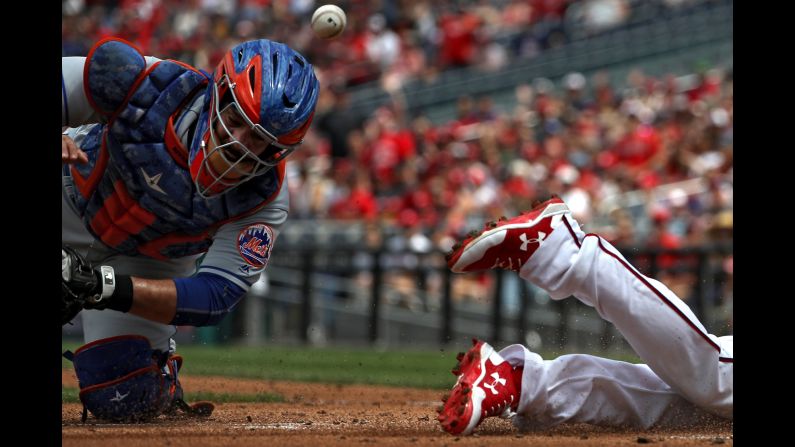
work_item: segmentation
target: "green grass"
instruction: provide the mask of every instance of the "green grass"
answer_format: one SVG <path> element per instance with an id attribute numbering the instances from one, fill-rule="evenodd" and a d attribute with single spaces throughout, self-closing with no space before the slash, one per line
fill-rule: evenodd
<path id="1" fill-rule="evenodd" d="M 186 392 L 184 398 L 188 403 L 205 400 L 217 403 L 265 403 L 284 402 L 285 398 L 281 395 L 273 393 L 241 394 L 231 393 L 194 392 Z M 79 403 L 78 388 L 66 387 L 62 389 L 62 403 Z"/>
<path id="2" fill-rule="evenodd" d="M 349 384 L 354 383 L 442 389 L 447 388 L 455 382 L 449 371 L 456 363 L 454 351 L 399 351 L 379 352 L 372 349 L 342 349 L 338 348 L 318 349 L 294 347 L 255 347 L 227 345 L 217 346 L 181 345 L 177 352 L 185 358 L 181 373 L 192 375 L 214 375 L 232 377 Z M 63 368 L 72 368 L 71 362 L 64 359 Z M 64 345 L 62 349 L 76 349 L 75 345 Z"/>
<path id="3" fill-rule="evenodd" d="M 66 387 L 62 387 L 62 403 L 75 403 L 79 402 L 78 392 L 77 388 Z"/>
<path id="4" fill-rule="evenodd" d="M 455 380 L 450 371 L 456 363 L 455 356 L 458 350 L 414 351 L 398 350 L 382 352 L 375 349 L 279 347 L 268 346 L 256 347 L 229 345 L 215 346 L 193 345 L 181 345 L 177 352 L 185 358 L 181 373 L 192 375 L 214 375 L 231 377 L 345 384 L 365 384 L 440 389 L 450 388 Z M 71 362 L 63 360 L 63 368 L 71 368 Z M 77 345 L 64 345 L 64 349 L 76 349 Z M 621 360 L 634 362 L 638 359 L 627 358 Z M 546 358 L 555 358 L 541 354 Z"/>

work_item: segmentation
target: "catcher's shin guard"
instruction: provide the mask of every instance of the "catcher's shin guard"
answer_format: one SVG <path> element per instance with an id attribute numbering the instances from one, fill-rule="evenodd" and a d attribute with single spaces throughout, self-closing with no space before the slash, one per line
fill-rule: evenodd
<path id="1" fill-rule="evenodd" d="M 133 422 L 150 420 L 164 413 L 172 413 L 178 408 L 195 415 L 206 416 L 212 413 L 214 406 L 210 403 L 201 403 L 190 407 L 185 403 L 177 375 L 182 363 L 181 356 L 171 356 L 166 352 L 152 349 L 147 338 L 136 335 L 125 335 L 98 340 L 83 346 L 73 353 L 66 351 L 63 356 L 73 361 L 80 388 L 79 397 L 84 406 L 83 421 L 87 419 L 87 412 L 102 420 L 112 422 Z"/>

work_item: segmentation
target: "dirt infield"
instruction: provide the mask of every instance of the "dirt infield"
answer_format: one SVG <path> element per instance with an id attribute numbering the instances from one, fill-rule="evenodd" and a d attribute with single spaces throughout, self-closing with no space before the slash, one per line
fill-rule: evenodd
<path id="1" fill-rule="evenodd" d="M 90 416 L 85 424 L 80 422 L 82 406 L 78 404 L 62 404 L 62 446 L 101 446 L 142 447 L 163 446 L 176 447 L 223 446 L 310 446 L 314 447 L 372 445 L 403 446 L 534 446 L 617 446 L 649 443 L 662 446 L 733 445 L 732 424 L 721 421 L 688 431 L 622 431 L 583 425 L 568 425 L 540 433 L 524 434 L 518 432 L 509 422 L 495 418 L 486 419 L 474 436 L 456 437 L 443 432 L 435 420 L 440 391 L 360 385 L 335 385 L 204 377 L 181 376 L 184 388 L 193 392 L 206 391 L 242 394 L 275 393 L 282 395 L 287 401 L 279 403 L 234 403 L 218 404 L 212 416 L 206 419 L 169 419 L 162 417 L 150 424 L 99 424 Z M 77 387 L 77 382 L 72 371 L 63 371 L 63 385 Z"/>

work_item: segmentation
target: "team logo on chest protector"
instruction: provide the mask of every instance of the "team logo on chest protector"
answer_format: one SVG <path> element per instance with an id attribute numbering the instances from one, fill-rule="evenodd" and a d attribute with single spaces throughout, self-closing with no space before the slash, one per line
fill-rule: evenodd
<path id="1" fill-rule="evenodd" d="M 240 232 L 238 239 L 238 249 L 240 254 L 246 263 L 257 268 L 264 268 L 267 264 L 271 251 L 274 240 L 273 230 L 265 224 L 254 224 L 247 227 Z"/>

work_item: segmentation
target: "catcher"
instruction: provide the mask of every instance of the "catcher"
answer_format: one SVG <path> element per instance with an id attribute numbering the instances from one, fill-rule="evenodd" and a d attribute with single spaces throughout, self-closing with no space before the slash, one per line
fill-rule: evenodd
<path id="1" fill-rule="evenodd" d="M 189 406 L 183 400 L 178 375 L 182 362 L 172 338 L 178 325 L 204 326 L 217 324 L 236 307 L 267 265 L 276 238 L 289 213 L 284 160 L 299 147 L 313 119 L 319 88 L 311 63 L 286 45 L 265 39 L 245 42 L 230 49 L 211 75 L 180 62 L 148 57 L 124 39 L 110 38 L 98 42 L 85 57 L 62 57 L 62 162 L 62 313 L 64 325 L 81 312 L 85 345 L 66 357 L 73 360 L 81 390 L 80 398 L 86 410 L 98 418 L 111 421 L 146 420 L 179 408 L 194 414 L 210 414 L 211 403 Z"/>

